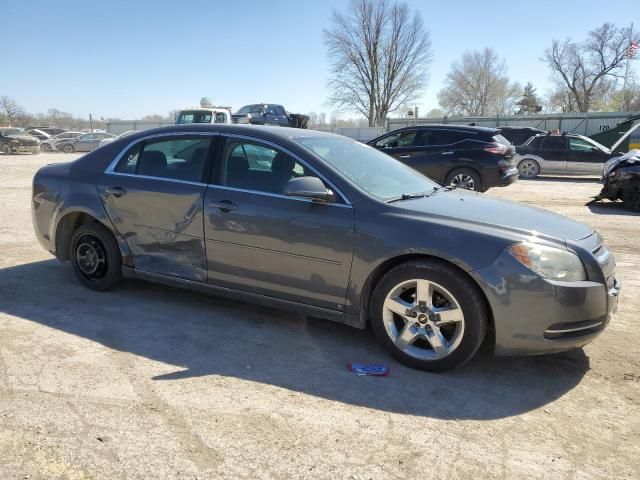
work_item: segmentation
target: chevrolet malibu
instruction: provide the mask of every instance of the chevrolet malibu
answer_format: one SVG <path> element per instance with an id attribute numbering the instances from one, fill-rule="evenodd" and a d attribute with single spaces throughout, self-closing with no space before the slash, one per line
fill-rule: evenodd
<path id="1" fill-rule="evenodd" d="M 79 282 L 94 290 L 111 290 L 126 276 L 294 310 L 365 329 L 370 324 L 381 346 L 405 365 L 436 372 L 466 363 L 485 340 L 500 355 L 540 354 L 583 347 L 603 331 L 616 307 L 620 287 L 615 277 L 615 261 L 599 234 L 584 225 L 550 212 L 440 185 L 380 151 L 344 137 L 306 130 L 212 124 L 208 125 L 181 125 L 135 133 L 114 141 L 70 163 L 47 165 L 39 170 L 33 180 L 32 214 L 36 235 L 43 247 L 61 260 L 70 262 Z"/>

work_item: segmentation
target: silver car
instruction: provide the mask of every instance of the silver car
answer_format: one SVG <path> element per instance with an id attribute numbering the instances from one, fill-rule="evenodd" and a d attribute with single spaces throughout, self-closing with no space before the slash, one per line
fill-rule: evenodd
<path id="1" fill-rule="evenodd" d="M 116 135 L 104 132 L 95 132 L 91 133 L 86 133 L 71 139 L 64 139 L 60 141 L 55 145 L 56 149 L 66 153 L 81 152 L 87 152 L 92 151 L 98 147 L 100 143 L 100 141 L 106 138 L 112 138 Z"/>
<path id="2" fill-rule="evenodd" d="M 51 152 L 56 150 L 56 145 L 61 141 L 67 139 L 74 139 L 84 134 L 81 132 L 67 131 L 54 136 L 42 142 L 40 146 L 41 151 L 46 152 Z"/>
<path id="3" fill-rule="evenodd" d="M 616 308 L 620 286 L 615 277 L 615 261 L 600 235 L 587 226 L 550 212 L 464 190 L 444 187 L 380 151 L 345 137 L 310 130 L 216 124 L 193 124 L 143 131 L 114 141 L 73 162 L 48 165 L 38 170 L 33 181 L 32 214 L 36 235 L 42 246 L 61 260 L 70 262 L 79 283 L 100 291 L 114 288 L 127 276 L 293 310 L 363 328 L 371 327 L 382 347 L 401 362 L 416 368 L 435 371 L 456 367 L 471 359 L 485 339 L 502 355 L 547 353 L 582 347 L 603 332 Z"/>

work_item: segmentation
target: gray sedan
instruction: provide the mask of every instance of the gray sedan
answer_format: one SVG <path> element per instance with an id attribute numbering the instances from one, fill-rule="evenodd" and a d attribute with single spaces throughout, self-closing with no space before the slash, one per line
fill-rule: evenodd
<path id="1" fill-rule="evenodd" d="M 86 133 L 77 137 L 68 139 L 63 139 L 55 144 L 56 149 L 66 153 L 81 152 L 89 152 L 97 148 L 102 140 L 108 138 L 114 138 L 115 135 L 103 132 L 96 132 L 92 133 Z"/>
<path id="2" fill-rule="evenodd" d="M 114 141 L 73 162 L 45 166 L 38 171 L 33 182 L 32 210 L 36 235 L 42 246 L 61 260 L 70 262 L 79 281 L 93 290 L 111 290 L 126 276 L 294 310 L 363 328 L 370 325 L 381 345 L 394 357 L 412 367 L 434 371 L 457 367 L 471 358 L 485 340 L 492 344 L 497 355 L 535 354 L 583 347 L 603 331 L 616 308 L 620 287 L 615 275 L 615 261 L 599 235 L 583 224 L 549 212 L 471 192 L 442 187 L 382 152 L 344 137 L 305 130 L 215 124 L 174 126 L 136 133 Z"/>

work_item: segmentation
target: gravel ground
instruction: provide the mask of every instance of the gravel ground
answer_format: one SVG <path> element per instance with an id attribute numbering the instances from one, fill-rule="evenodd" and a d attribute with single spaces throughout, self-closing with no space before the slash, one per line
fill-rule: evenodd
<path id="1" fill-rule="evenodd" d="M 619 312 L 603 335 L 583 350 L 545 357 L 495 358 L 485 351 L 461 369 L 443 375 L 412 371 L 391 360 L 376 345 L 371 333 L 324 321 L 131 280 L 112 293 L 95 293 L 77 285 L 68 266 L 57 262 L 37 244 L 32 231 L 29 208 L 31 175 L 43 164 L 72 159 L 78 155 L 44 154 L 0 156 L 0 479 L 169 478 L 326 478 L 347 479 L 418 478 L 466 479 L 535 478 L 640 478 L 640 374 L 638 312 L 640 218 L 615 206 L 586 207 L 583 203 L 600 189 L 595 180 L 550 178 L 521 182 L 488 194 L 535 204 L 588 223 L 602 233 L 618 259 L 618 275 L 624 286 Z M 390 363 L 391 375 L 385 378 L 357 377 L 344 368 L 350 360 Z"/>

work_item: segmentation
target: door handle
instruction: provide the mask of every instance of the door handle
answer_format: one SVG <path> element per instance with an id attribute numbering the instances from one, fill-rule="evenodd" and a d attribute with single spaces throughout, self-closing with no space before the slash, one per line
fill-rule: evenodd
<path id="1" fill-rule="evenodd" d="M 451 155 L 455 152 L 451 151 L 446 151 L 441 153 L 443 155 Z"/>
<path id="2" fill-rule="evenodd" d="M 408 154 L 404 154 L 406 155 L 400 155 L 399 158 L 409 158 L 412 156 Z"/>
<path id="3" fill-rule="evenodd" d="M 127 193 L 125 189 L 119 186 L 113 186 L 111 187 L 107 187 L 104 192 L 108 195 L 112 195 L 116 197 L 120 197 L 126 194 Z"/>
<path id="4" fill-rule="evenodd" d="M 222 211 L 223 212 L 227 212 L 238 209 L 238 206 L 230 201 L 226 200 L 222 200 L 218 202 L 211 202 L 209 203 L 209 207 L 216 208 Z"/>

